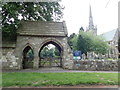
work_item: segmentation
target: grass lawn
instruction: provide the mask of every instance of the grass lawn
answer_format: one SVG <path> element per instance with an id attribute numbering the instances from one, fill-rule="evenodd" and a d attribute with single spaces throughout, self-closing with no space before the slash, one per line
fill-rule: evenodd
<path id="1" fill-rule="evenodd" d="M 118 85 L 118 73 L 82 73 L 84 72 L 80 73 L 37 73 L 25 72 L 27 73 L 23 72 L 16 72 L 12 73 L 3 73 L 2 76 L 3 81 L 2 84 L 3 87 L 16 86 L 30 86 L 34 87 L 41 86 L 55 86 L 70 85 L 70 86 L 75 85 L 85 84 L 86 85 L 94 85 L 98 84 L 109 85 Z"/>

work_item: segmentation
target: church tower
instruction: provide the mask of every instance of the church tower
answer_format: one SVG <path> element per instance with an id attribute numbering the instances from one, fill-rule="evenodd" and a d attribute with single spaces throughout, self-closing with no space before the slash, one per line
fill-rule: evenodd
<path id="1" fill-rule="evenodd" d="M 97 35 L 97 26 L 94 26 L 93 21 L 92 13 L 91 6 L 89 6 L 89 26 L 86 28 L 86 32 L 91 32 L 95 35 Z"/>

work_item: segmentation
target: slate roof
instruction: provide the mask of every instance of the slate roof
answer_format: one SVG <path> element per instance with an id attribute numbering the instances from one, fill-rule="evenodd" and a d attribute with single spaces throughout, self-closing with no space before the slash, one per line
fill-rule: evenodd
<path id="1" fill-rule="evenodd" d="M 118 29 L 114 29 L 114 30 L 101 34 L 101 36 L 102 36 L 107 40 L 105 41 L 109 41 L 113 40 L 114 37 L 117 30 Z"/>
<path id="2" fill-rule="evenodd" d="M 67 30 L 66 25 L 64 21 L 62 22 L 54 22 L 46 21 L 48 22 L 40 21 L 26 21 L 22 22 L 22 27 L 16 32 L 20 35 L 29 35 L 44 36 L 67 36 L 68 32 L 67 34 Z"/>

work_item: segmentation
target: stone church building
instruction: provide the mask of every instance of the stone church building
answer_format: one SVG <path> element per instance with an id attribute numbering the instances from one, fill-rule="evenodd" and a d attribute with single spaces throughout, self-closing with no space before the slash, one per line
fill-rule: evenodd
<path id="1" fill-rule="evenodd" d="M 118 46 L 118 41 L 119 33 L 119 29 L 116 29 L 112 30 L 108 32 L 101 34 L 101 36 L 105 38 L 105 42 L 106 40 L 107 42 L 110 47 L 108 52 L 108 56 L 109 58 L 113 58 L 118 59 L 119 55 Z"/>

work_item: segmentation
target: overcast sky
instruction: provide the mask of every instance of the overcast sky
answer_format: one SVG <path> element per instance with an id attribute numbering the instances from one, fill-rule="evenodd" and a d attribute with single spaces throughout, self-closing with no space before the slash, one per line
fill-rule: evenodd
<path id="1" fill-rule="evenodd" d="M 97 25 L 98 30 L 98 34 L 99 34 L 110 31 L 117 28 L 118 26 L 118 1 L 120 1 L 120 0 L 110 0 L 110 1 L 108 0 L 62 0 L 61 4 L 65 6 L 63 19 L 64 21 L 65 19 L 69 35 L 72 33 L 78 33 L 80 27 L 83 26 L 83 27 L 86 31 L 86 27 L 88 26 L 89 20 L 89 5 L 91 5 L 93 20 L 94 25 Z M 109 3 L 107 2 L 109 1 Z M 106 4 L 108 3 L 108 5 Z M 107 8 L 106 6 L 107 5 Z"/>

